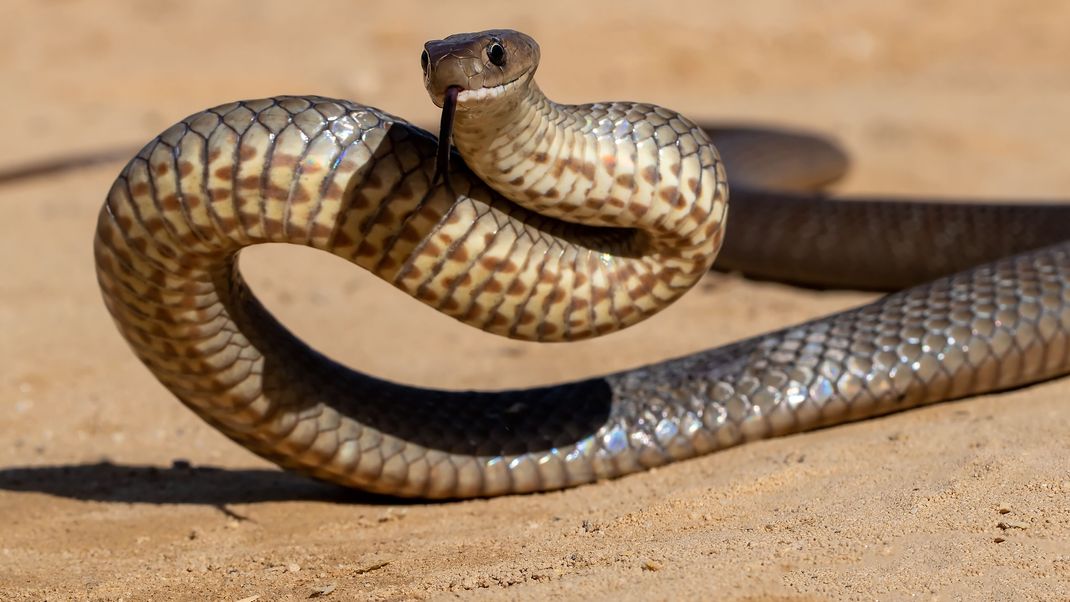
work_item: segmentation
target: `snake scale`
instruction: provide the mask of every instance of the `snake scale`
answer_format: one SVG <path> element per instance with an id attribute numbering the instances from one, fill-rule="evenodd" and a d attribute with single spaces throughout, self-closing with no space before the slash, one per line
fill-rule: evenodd
<path id="1" fill-rule="evenodd" d="M 226 104 L 189 116 L 150 142 L 121 170 L 100 213 L 94 245 L 98 277 L 108 309 L 137 355 L 163 384 L 203 419 L 242 445 L 281 466 L 336 483 L 399 496 L 455 498 L 550 490 L 617 476 L 758 439 L 1022 385 L 1063 374 L 1070 368 L 1070 242 L 1066 207 L 832 201 L 813 193 L 752 186 L 776 180 L 782 162 L 739 153 L 740 186 L 733 188 L 733 227 L 725 240 L 726 167 L 704 131 L 680 115 L 656 106 L 633 103 L 562 105 L 549 101 L 533 82 L 540 51 L 531 37 L 499 29 L 427 43 L 421 60 L 430 97 L 455 119 L 450 130 L 458 154 L 438 156 L 436 137 L 373 107 L 319 97 L 281 97 Z M 859 308 L 686 357 L 578 382 L 515 391 L 463 392 L 421 389 L 376 379 L 330 361 L 292 335 L 259 303 L 238 273 L 238 251 L 255 243 L 284 242 L 310 246 L 346 258 L 442 312 L 492 333 L 529 340 L 574 340 L 626 328 L 672 303 L 709 269 L 724 239 L 721 265 L 765 276 L 826 285 L 915 286 Z M 726 147 L 748 148 L 745 135 L 724 137 Z"/>

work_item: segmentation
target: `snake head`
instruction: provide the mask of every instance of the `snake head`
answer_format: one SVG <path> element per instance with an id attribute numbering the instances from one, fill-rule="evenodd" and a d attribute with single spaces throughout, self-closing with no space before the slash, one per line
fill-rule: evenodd
<path id="1" fill-rule="evenodd" d="M 513 30 L 500 29 L 473 33 L 454 34 L 442 40 L 433 40 L 426 43 L 421 57 L 425 86 L 436 106 L 443 107 L 447 89 L 454 87 L 459 88 L 457 100 L 460 108 L 467 104 L 501 97 L 530 80 L 537 68 L 540 56 L 539 46 L 531 37 Z"/>

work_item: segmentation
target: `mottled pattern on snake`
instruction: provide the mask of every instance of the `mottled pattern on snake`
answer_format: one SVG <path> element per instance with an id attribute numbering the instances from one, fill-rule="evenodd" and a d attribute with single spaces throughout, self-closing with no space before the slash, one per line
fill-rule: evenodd
<path id="1" fill-rule="evenodd" d="M 249 449 L 288 468 L 346 485 L 400 495 L 431 497 L 483 496 L 551 489 L 613 477 L 750 440 L 891 412 L 926 403 L 1011 387 L 1065 373 L 1070 367 L 1070 245 L 1064 244 L 1006 259 L 882 299 L 862 308 L 669 362 L 571 384 L 499 393 L 446 392 L 407 387 L 366 376 L 332 362 L 297 340 L 263 308 L 242 281 L 236 261 L 240 248 L 267 241 L 310 245 L 347 258 L 443 312 L 493 332 L 530 339 L 560 340 L 588 336 L 629 325 L 668 304 L 704 273 L 712 259 L 694 249 L 717 250 L 720 226 L 693 240 L 662 226 L 679 219 L 625 224 L 606 217 L 600 226 L 573 223 L 586 207 L 553 218 L 504 199 L 456 159 L 447 181 L 434 184 L 435 138 L 381 111 L 353 103 L 314 97 L 282 97 L 223 105 L 187 118 L 148 144 L 122 171 L 102 208 L 95 241 L 98 275 L 108 308 L 137 354 L 163 384 L 204 419 Z M 1064 208 L 1004 207 L 1002 215 L 1037 220 L 1035 228 L 1006 244 L 1023 250 L 1059 239 Z M 704 166 L 713 178 L 692 197 L 715 199 L 724 185 L 715 155 Z M 912 208 L 887 202 L 880 206 L 886 220 Z M 836 203 L 817 201 L 822 219 L 836 220 Z M 772 193 L 735 195 L 759 208 Z M 542 204 L 549 189 L 538 189 L 524 201 Z M 957 235 L 967 239 L 981 234 L 964 228 Z M 535 174 L 524 182 L 550 182 Z"/>

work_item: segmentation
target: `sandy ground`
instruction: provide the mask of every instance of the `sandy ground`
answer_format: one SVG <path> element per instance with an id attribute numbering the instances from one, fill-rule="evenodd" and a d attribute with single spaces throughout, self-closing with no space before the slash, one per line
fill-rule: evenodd
<path id="1" fill-rule="evenodd" d="M 304 599 L 331 586 L 330 599 L 480 598 L 821 600 L 826 599 L 1070 599 L 1070 381 L 1062 381 L 747 446 L 620 480 L 549 494 L 445 504 L 408 504 L 343 491 L 279 472 L 199 422 L 155 381 L 121 341 L 102 305 L 93 276 L 90 240 L 97 211 L 117 164 L 0 187 L 0 599 Z M 653 13 L 648 2 L 429 3 L 287 2 L 13 2 L 0 4 L 0 166 L 67 152 L 139 144 L 187 113 L 228 100 L 286 93 L 312 93 L 360 100 L 428 124 L 437 117 L 419 82 L 418 56 L 423 40 L 495 26 L 527 30 L 542 43 L 541 84 L 558 101 L 630 99 L 659 102 L 696 117 L 803 125 L 839 136 L 857 159 L 843 191 L 1053 199 L 1070 191 L 1070 4 L 1058 0 L 846 2 L 773 0 L 675 2 L 672 12 Z M 579 345 L 541 346 L 496 339 L 445 319 L 340 260 L 300 248 L 254 248 L 246 265 L 255 288 L 287 324 L 333 357 L 378 375 L 427 386 L 500 388 L 564 380 L 672 357 L 863 302 L 867 294 L 806 291 L 713 275 L 676 307 L 630 331 Z"/>

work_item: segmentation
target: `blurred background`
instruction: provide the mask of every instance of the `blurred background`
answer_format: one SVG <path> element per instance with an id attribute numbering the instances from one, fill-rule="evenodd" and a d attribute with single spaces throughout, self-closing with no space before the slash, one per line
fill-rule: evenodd
<path id="1" fill-rule="evenodd" d="M 0 168 L 81 152 L 137 147 L 189 113 L 231 100 L 285 94 L 314 94 L 358 100 L 426 126 L 439 118 L 422 85 L 418 58 L 424 41 L 459 32 L 506 26 L 533 35 L 543 47 L 538 79 L 547 96 L 562 102 L 637 100 L 667 105 L 698 121 L 759 123 L 807 128 L 837 138 L 852 155 L 853 171 L 837 190 L 846 194 L 885 193 L 912 196 L 1044 199 L 1070 195 L 1070 3 L 1054 0 L 903 0 L 864 3 L 835 0 L 747 0 L 470 2 L 213 0 L 149 1 L 6 0 L 0 7 Z M 267 466 L 195 419 L 149 376 L 114 330 L 96 288 L 90 244 L 97 212 L 120 163 L 0 186 L 0 457 L 9 465 L 58 465 L 102 460 L 167 465 L 175 458 L 226 466 Z M 455 388 L 515 387 L 572 379 L 683 354 L 854 305 L 871 297 L 857 293 L 802 291 L 713 274 L 676 306 L 634 329 L 599 340 L 570 345 L 534 345 L 502 340 L 454 323 L 340 260 L 305 248 L 253 248 L 242 263 L 258 295 L 296 332 L 336 359 L 380 376 L 428 386 Z M 0 506 L 30 513 L 37 498 L 0 493 Z M 89 529 L 103 538 L 108 520 Z M 43 523 L 30 521 L 27 542 Z"/>
<path id="2" fill-rule="evenodd" d="M 913 0 L 845 5 L 833 0 L 726 2 L 680 1 L 667 8 L 640 1 L 578 2 L 547 0 L 528 6 L 475 2 L 233 1 L 80 2 L 67 0 L 15 1 L 3 3 L 0 54 L 5 93 L 0 165 L 70 149 L 87 150 L 121 143 L 139 144 L 184 115 L 228 99 L 310 93 L 356 99 L 421 123 L 434 123 L 437 116 L 421 85 L 418 57 L 424 40 L 459 32 L 506 26 L 532 34 L 544 47 L 539 79 L 548 94 L 562 102 L 627 99 L 664 103 L 697 118 L 756 119 L 807 125 L 839 135 L 852 146 L 880 141 L 877 157 L 868 148 L 858 163 L 867 186 L 911 192 L 920 184 L 936 192 L 974 192 L 968 175 L 976 169 L 997 170 L 1005 160 L 1037 171 L 1023 183 L 1004 180 L 1012 190 L 1041 193 L 1067 188 L 1066 170 L 1045 170 L 1055 149 L 1043 134 L 1065 125 L 1065 92 L 1070 83 L 1070 36 L 1066 36 L 1061 2 Z M 882 166 L 886 157 L 916 156 L 910 164 L 925 165 L 942 151 L 952 157 L 941 161 L 943 177 L 929 177 L 924 169 Z"/>

